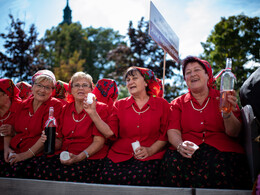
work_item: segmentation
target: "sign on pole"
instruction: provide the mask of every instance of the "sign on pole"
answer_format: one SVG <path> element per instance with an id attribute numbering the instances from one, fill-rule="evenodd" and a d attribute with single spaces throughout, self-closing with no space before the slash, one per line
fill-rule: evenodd
<path id="1" fill-rule="evenodd" d="M 149 34 L 155 42 L 163 48 L 164 52 L 164 56 L 163 75 L 163 94 L 164 92 L 165 75 L 166 59 L 166 52 L 169 53 L 172 58 L 178 63 L 179 59 L 179 39 L 175 33 L 171 28 L 163 17 L 151 1 L 150 2 L 150 11 L 149 30 Z"/>
<path id="2" fill-rule="evenodd" d="M 150 11 L 149 30 L 149 34 L 155 42 L 163 48 L 177 63 L 178 61 L 179 57 L 179 39 L 175 33 L 171 28 L 163 17 L 151 1 L 150 2 Z"/>

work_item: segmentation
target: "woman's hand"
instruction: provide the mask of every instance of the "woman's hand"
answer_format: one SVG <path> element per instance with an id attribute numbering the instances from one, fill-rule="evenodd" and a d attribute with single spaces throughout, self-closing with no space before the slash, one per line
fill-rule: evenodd
<path id="1" fill-rule="evenodd" d="M 84 109 L 89 115 L 95 112 L 96 112 L 96 100 L 94 96 L 93 98 L 93 103 L 92 104 L 88 104 L 87 101 L 87 95 L 84 99 L 83 103 L 83 107 Z"/>
<path id="2" fill-rule="evenodd" d="M 236 92 L 237 91 L 233 90 L 232 89 L 231 94 L 228 94 L 227 101 L 230 103 L 232 111 L 236 111 L 237 109 L 237 100 L 238 102 Z"/>
<path id="3" fill-rule="evenodd" d="M 11 166 L 12 165 L 18 162 L 23 161 L 29 158 L 27 154 L 27 152 L 22 152 L 24 153 L 20 153 L 18 154 L 14 153 L 9 159 L 8 157 L 8 163 L 9 161 Z"/>
<path id="4" fill-rule="evenodd" d="M 13 134 L 13 129 L 11 125 L 9 124 L 4 124 L 0 126 L 0 134 L 3 136 L 12 136 Z"/>
<path id="5" fill-rule="evenodd" d="M 194 144 L 190 143 L 183 144 L 183 142 L 181 143 L 177 146 L 177 151 L 184 157 L 188 158 L 192 158 L 192 156 L 196 150 L 192 147 Z"/>
<path id="6" fill-rule="evenodd" d="M 10 153 L 14 153 L 14 151 L 9 147 L 6 148 L 5 146 L 4 151 L 4 159 L 6 163 L 9 163 L 10 159 L 9 157 Z"/>
<path id="7" fill-rule="evenodd" d="M 141 146 L 142 147 L 138 147 L 135 151 L 135 154 L 134 155 L 136 159 L 144 159 L 150 156 L 151 156 L 151 151 L 149 147 L 145 147 Z"/>
<path id="8" fill-rule="evenodd" d="M 73 153 L 69 153 L 70 159 L 68 160 L 61 160 L 60 158 L 60 162 L 65 165 L 72 165 L 73 164 L 81 161 L 81 157 L 80 159 L 79 155 L 74 155 Z"/>
<path id="9" fill-rule="evenodd" d="M 47 141 L 47 136 L 45 135 L 45 131 L 42 131 L 41 138 L 40 139 L 42 143 L 45 143 L 46 139 Z"/>

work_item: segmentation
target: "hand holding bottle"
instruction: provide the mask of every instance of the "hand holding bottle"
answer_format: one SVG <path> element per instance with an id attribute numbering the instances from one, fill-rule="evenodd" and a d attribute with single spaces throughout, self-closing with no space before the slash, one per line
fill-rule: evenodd
<path id="1" fill-rule="evenodd" d="M 236 80 L 235 76 L 231 71 L 232 66 L 232 62 L 230 58 L 227 58 L 226 64 L 226 68 L 224 73 L 223 73 L 221 77 L 220 94 L 220 103 L 219 108 L 222 113 L 230 113 L 232 110 L 234 106 L 233 101 L 237 101 L 232 97 L 234 92 L 234 85 Z"/>
<path id="2" fill-rule="evenodd" d="M 49 117 L 45 124 L 45 134 L 47 137 L 47 139 L 44 144 L 44 150 L 46 154 L 54 154 L 55 150 L 55 146 L 56 130 L 57 125 L 56 123 L 56 119 L 54 117 L 54 109 L 55 108 L 51 107 L 49 109 Z"/>

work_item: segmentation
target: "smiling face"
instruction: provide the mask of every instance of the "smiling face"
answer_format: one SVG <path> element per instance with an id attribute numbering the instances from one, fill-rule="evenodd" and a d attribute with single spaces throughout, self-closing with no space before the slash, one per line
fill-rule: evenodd
<path id="1" fill-rule="evenodd" d="M 144 79 L 144 78 L 140 73 L 139 71 L 134 71 L 131 76 L 130 73 L 126 78 L 126 85 L 130 94 L 133 95 L 138 95 L 145 92 L 146 94 L 146 90 L 147 84 Z"/>
<path id="2" fill-rule="evenodd" d="M 38 101 L 43 103 L 43 102 L 47 101 L 52 94 L 53 88 L 53 81 L 46 79 L 38 79 L 40 80 L 36 80 L 32 87 L 32 93 L 34 96 L 34 100 Z"/>
<path id="3" fill-rule="evenodd" d="M 208 89 L 207 85 L 209 78 L 208 74 L 205 71 L 201 65 L 197 62 L 191 62 L 187 64 L 185 71 L 185 80 L 188 87 L 191 91 L 192 92 L 197 92 L 195 93 L 202 92 Z"/>
<path id="4" fill-rule="evenodd" d="M 76 102 L 77 101 L 83 101 L 87 94 L 91 92 L 92 91 L 91 84 L 88 80 L 89 79 L 83 78 L 77 78 L 79 79 L 75 79 L 75 81 L 73 81 L 71 90 L 71 94 L 72 94 Z"/>

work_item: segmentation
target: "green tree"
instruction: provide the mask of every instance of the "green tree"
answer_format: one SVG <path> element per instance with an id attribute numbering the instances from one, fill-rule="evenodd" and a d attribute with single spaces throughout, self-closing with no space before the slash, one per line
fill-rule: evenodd
<path id="1" fill-rule="evenodd" d="M 130 21 L 127 35 L 129 40 L 129 46 L 126 44 L 121 44 L 116 48 L 108 53 L 108 59 L 112 61 L 114 64 L 109 71 L 108 75 L 116 79 L 120 84 L 125 84 L 122 80 L 123 73 L 128 67 L 133 66 L 138 66 L 148 68 L 154 71 L 154 72 L 158 78 L 162 79 L 163 75 L 163 66 L 164 52 L 157 43 L 156 44 L 148 34 L 149 26 L 149 22 L 144 20 L 142 17 L 138 24 L 137 28 L 134 28 L 132 21 Z M 172 60 L 166 60 L 166 68 L 165 79 L 171 79 L 170 84 L 168 83 L 165 89 L 166 94 L 165 98 L 169 101 L 181 94 L 181 90 L 183 87 L 183 80 L 179 73 L 180 64 L 176 63 Z M 111 70 L 113 67 L 114 71 Z"/>
<path id="2" fill-rule="evenodd" d="M 54 73 L 56 77 L 56 80 L 61 80 L 67 82 L 69 82 L 71 78 L 74 73 L 79 71 L 83 71 L 83 65 L 85 62 L 85 60 L 83 59 L 79 59 L 79 55 L 80 55 L 76 50 L 73 54 L 73 55 L 68 61 L 68 63 L 66 63 L 63 59 L 61 62 L 59 67 L 54 67 Z"/>
<path id="3" fill-rule="evenodd" d="M 9 16 L 11 20 L 11 24 L 8 28 L 8 34 L 1 33 L 0 36 L 2 38 L 5 40 L 4 47 L 6 49 L 6 53 L 0 52 L 0 64 L 2 72 L 1 75 L 6 77 L 13 78 L 17 78 L 21 81 L 28 81 L 33 74 L 38 70 L 44 68 L 44 63 L 40 57 L 40 52 L 42 45 L 38 43 L 37 38 L 38 33 L 36 32 L 36 28 L 34 24 L 31 25 L 28 32 L 24 31 L 25 22 L 23 22 L 17 18 L 15 21 L 14 17 L 10 14 Z"/>
<path id="4" fill-rule="evenodd" d="M 46 45 L 46 49 L 43 53 L 47 64 L 52 68 L 57 68 L 61 67 L 61 64 L 69 64 L 69 60 L 73 57 L 75 51 L 79 54 L 78 60 L 84 60 L 84 63 L 82 65 L 84 71 L 90 74 L 93 78 L 95 82 L 100 78 L 103 77 L 103 73 L 105 69 L 109 62 L 106 58 L 108 51 L 116 47 L 118 43 L 121 43 L 122 36 L 117 32 L 113 31 L 112 29 L 108 29 L 100 28 L 96 29 L 91 27 L 83 29 L 80 23 L 73 23 L 69 24 L 69 25 L 65 23 L 46 31 L 44 38 L 42 39 L 42 43 Z M 79 71 L 76 69 L 70 69 L 72 70 Z"/>
<path id="5" fill-rule="evenodd" d="M 251 68 L 246 68 L 244 65 L 251 60 L 256 62 L 260 61 L 259 53 L 260 43 L 260 22 L 259 17 L 255 17 L 251 18 L 244 15 L 240 15 L 236 16 L 231 16 L 226 19 L 225 17 L 222 17 L 220 22 L 215 25 L 213 30 L 207 39 L 205 43 L 201 43 L 204 49 L 204 53 L 201 57 L 209 61 L 212 66 L 215 73 L 224 68 L 225 68 L 225 64 L 226 58 L 232 58 L 232 72 L 234 72 L 237 78 L 237 87 L 240 87 L 243 83 L 248 77 L 255 69 L 250 67 Z"/>

